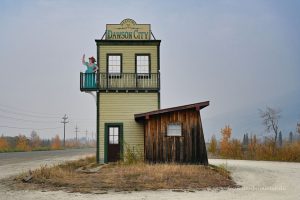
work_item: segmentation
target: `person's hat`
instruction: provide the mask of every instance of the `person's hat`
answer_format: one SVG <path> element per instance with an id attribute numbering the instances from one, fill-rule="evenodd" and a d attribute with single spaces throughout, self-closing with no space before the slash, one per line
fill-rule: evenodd
<path id="1" fill-rule="evenodd" d="M 96 62 L 96 60 L 93 56 L 88 59 L 93 61 L 91 62 L 94 63 Z"/>

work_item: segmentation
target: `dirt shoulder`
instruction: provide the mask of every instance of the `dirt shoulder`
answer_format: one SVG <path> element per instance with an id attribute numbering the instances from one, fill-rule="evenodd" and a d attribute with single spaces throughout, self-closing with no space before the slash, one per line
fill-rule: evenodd
<path id="1" fill-rule="evenodd" d="M 209 163 L 219 166 L 220 165 L 225 165 L 230 171 L 234 181 L 243 187 L 237 188 L 229 188 L 225 190 L 215 189 L 210 189 L 192 192 L 187 191 L 181 192 L 176 192 L 172 190 L 161 190 L 129 192 L 109 192 L 106 194 L 93 194 L 73 193 L 65 192 L 61 190 L 57 191 L 47 191 L 46 189 L 32 190 L 13 190 L 3 184 L 3 183 L 0 179 L 0 197 L 6 200 L 30 200 L 34 199 L 45 200 L 56 200 L 60 199 L 69 200 L 96 200 L 101 199 L 106 200 L 129 199 L 127 200 L 147 199 L 152 200 L 181 199 L 200 200 L 198 199 L 209 200 L 239 199 L 250 200 L 256 199 L 273 200 L 280 200 L 284 199 L 291 200 L 300 199 L 299 192 L 300 188 L 299 184 L 300 176 L 300 163 L 273 162 L 265 161 L 230 160 L 218 159 L 210 159 Z M 34 162 L 17 164 L 13 169 L 11 165 L 2 166 L 0 176 L 5 177 L 8 175 L 7 170 L 14 171 L 14 174 L 19 173 L 24 170 L 37 168 L 41 163 Z M 68 160 L 71 158 L 61 157 L 60 160 Z M 48 163 L 49 166 L 49 161 L 43 161 L 43 164 Z"/>
<path id="2" fill-rule="evenodd" d="M 171 189 L 177 191 L 185 190 L 190 191 L 201 190 L 209 188 L 228 188 L 237 187 L 236 183 L 231 178 L 229 172 L 222 168 L 213 166 L 191 165 L 167 164 L 152 164 L 138 163 L 129 165 L 120 163 L 104 165 L 99 166 L 95 162 L 94 158 L 89 158 L 76 161 L 71 161 L 51 167 L 44 166 L 29 173 L 22 174 L 16 177 L 12 177 L 5 180 L 6 185 L 17 190 L 23 189 L 51 190 L 49 191 L 62 190 L 69 192 L 94 193 L 106 193 L 106 191 L 135 191 L 152 190 Z M 30 179 L 24 182 L 23 178 Z"/>

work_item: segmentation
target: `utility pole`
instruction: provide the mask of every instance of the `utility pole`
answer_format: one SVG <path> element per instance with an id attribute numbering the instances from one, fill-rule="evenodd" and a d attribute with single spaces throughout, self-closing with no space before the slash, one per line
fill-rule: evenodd
<path id="1" fill-rule="evenodd" d="M 64 138 L 63 145 L 65 149 L 65 127 L 66 123 L 69 123 L 69 121 L 67 121 L 68 117 L 67 118 L 66 113 L 63 118 L 62 116 L 63 121 L 61 123 L 65 124 L 64 125 Z"/>
<path id="2" fill-rule="evenodd" d="M 78 141 L 78 137 L 77 136 L 79 129 L 77 126 L 77 123 L 75 128 L 76 138 L 76 143 Z"/>
<path id="3" fill-rule="evenodd" d="M 87 142 L 87 138 L 88 130 L 86 128 L 86 144 Z"/>

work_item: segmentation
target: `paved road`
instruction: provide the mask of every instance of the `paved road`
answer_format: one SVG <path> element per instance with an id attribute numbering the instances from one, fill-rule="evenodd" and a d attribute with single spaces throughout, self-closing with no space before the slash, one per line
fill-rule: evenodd
<path id="1" fill-rule="evenodd" d="M 296 200 L 300 199 L 300 163 L 273 162 L 257 161 L 227 160 L 215 159 L 210 159 L 209 162 L 216 165 L 225 164 L 232 173 L 234 180 L 243 187 L 237 189 L 217 190 L 216 189 L 194 192 L 151 191 L 135 192 L 130 193 L 120 192 L 110 192 L 107 194 L 88 194 L 68 193 L 61 191 L 46 192 L 38 191 L 12 191 L 2 185 L 0 179 L 0 200 L 28 200 L 32 199 L 51 200 L 51 199 L 56 200 L 62 199 L 67 200 L 82 200 L 87 199 L 91 200 L 102 199 L 110 199 L 114 200 L 121 199 L 130 199 L 134 200 L 139 199 L 153 199 L 157 200 L 164 199 L 170 199 L 174 200 L 179 199 L 206 199 L 210 200 L 225 199 L 234 199 L 257 200 L 261 199 L 272 200 L 281 200 L 285 199 L 292 200 Z M 68 159 L 73 159 L 79 156 L 93 152 L 88 151 L 86 152 L 71 153 L 63 152 L 45 160 L 40 160 L 43 156 L 39 158 L 37 154 L 38 160 L 27 161 L 15 163 L 9 164 L 0 165 L 0 178 L 9 175 L 15 174 L 23 170 L 27 170 L 31 168 L 37 167 L 41 164 L 59 162 Z M 8 159 L 6 162 L 13 162 Z M 14 169 L 12 173 L 11 169 Z"/>
<path id="2" fill-rule="evenodd" d="M 84 155 L 86 154 L 93 153 L 97 150 L 93 148 L 90 148 L 86 149 L 69 149 L 65 150 L 47 151 L 43 151 L 23 152 L 16 152 L 4 153 L 0 153 L 0 166 L 6 165 L 9 164 L 14 164 L 32 161 L 47 159 L 62 157 L 71 156 L 69 157 L 76 156 Z"/>
<path id="3" fill-rule="evenodd" d="M 89 155 L 95 155 L 95 148 L 88 148 L 86 149 L 70 149 L 66 150 L 46 151 L 22 152 L 0 153 L 0 179 L 5 177 L 35 168 L 36 168 L 42 165 L 49 165 L 54 164 L 68 160 L 72 160 Z M 0 199 L 1 200 L 1 195 Z"/>

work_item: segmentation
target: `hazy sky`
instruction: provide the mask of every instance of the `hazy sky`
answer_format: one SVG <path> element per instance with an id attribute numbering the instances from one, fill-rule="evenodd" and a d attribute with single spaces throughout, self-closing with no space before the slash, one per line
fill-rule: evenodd
<path id="1" fill-rule="evenodd" d="M 84 52 L 89 56 L 96 55 L 95 39 L 101 39 L 107 23 L 119 23 L 125 18 L 132 18 L 138 23 L 149 23 L 156 38 L 161 40 L 161 73 L 162 79 L 161 98 L 162 108 L 208 100 L 212 103 L 201 112 L 206 140 L 209 140 L 212 134 L 220 135 L 220 129 L 227 124 L 232 125 L 234 137 L 241 137 L 246 132 L 264 135 L 264 129 L 259 118 L 258 109 L 268 106 L 282 109 L 280 127 L 284 133 L 295 130 L 296 124 L 300 119 L 300 1 L 260 0 L 251 0 L 161 1 L 113 1 L 40 0 L 34 1 L 0 0 L 0 7 L 0 127 L 0 134 L 9 135 L 25 134 L 29 136 L 32 129 L 59 128 L 46 130 L 36 130 L 43 137 L 52 137 L 56 134 L 62 134 L 60 119 L 66 112 L 71 121 L 67 126 L 67 137 L 74 137 L 74 128 L 77 123 L 80 131 L 95 131 L 96 106 L 93 97 L 79 91 L 79 72 L 86 70 L 81 64 L 81 57 Z"/>

